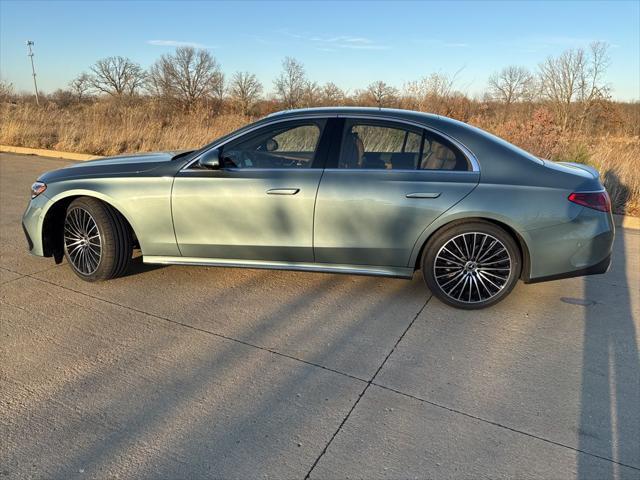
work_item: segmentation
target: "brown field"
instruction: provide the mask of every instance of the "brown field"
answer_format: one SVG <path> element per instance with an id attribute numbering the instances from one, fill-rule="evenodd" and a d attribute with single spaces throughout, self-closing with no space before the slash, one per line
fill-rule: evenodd
<path id="1" fill-rule="evenodd" d="M 231 113 L 232 108 L 218 105 L 215 113 L 211 105 L 198 107 L 188 112 L 178 109 L 167 108 L 159 99 L 139 98 L 125 102 L 105 99 L 61 105 L 51 100 L 39 107 L 30 102 L 22 100 L 0 103 L 0 144 L 51 149 L 100 155 L 112 155 L 130 152 L 186 149 L 200 146 L 255 119 L 254 117 Z M 498 105 L 455 98 L 444 113 L 490 131 L 541 157 L 589 164 L 598 169 L 611 196 L 615 212 L 640 216 L 640 144 L 637 119 L 638 104 L 612 104 L 619 112 L 604 119 L 596 118 L 580 130 L 564 131 L 557 126 L 549 109 L 542 105 L 525 105 L 505 116 Z M 255 112 L 257 116 L 282 108 L 274 102 L 264 102 Z M 395 106 L 416 108 L 410 104 L 400 103 Z"/>

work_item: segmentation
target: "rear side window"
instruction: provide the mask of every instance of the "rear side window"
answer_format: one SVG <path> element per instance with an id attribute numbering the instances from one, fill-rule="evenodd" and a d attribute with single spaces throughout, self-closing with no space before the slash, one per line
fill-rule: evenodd
<path id="1" fill-rule="evenodd" d="M 420 164 L 420 169 L 427 170 L 448 170 L 465 171 L 469 169 L 469 165 L 467 160 L 460 150 L 447 140 L 430 132 L 425 132 L 423 151 Z"/>
<path id="2" fill-rule="evenodd" d="M 348 119 L 345 123 L 341 146 L 338 168 L 345 169 L 428 170 L 468 170 L 468 163 L 466 157 L 449 141 L 435 134 L 403 124 L 391 122 Z"/>
<path id="3" fill-rule="evenodd" d="M 422 134 L 419 129 L 408 129 L 403 126 L 393 124 L 363 123 L 353 120 L 346 120 L 343 134 L 339 164 L 339 168 L 354 169 L 416 169 L 420 153 Z"/>

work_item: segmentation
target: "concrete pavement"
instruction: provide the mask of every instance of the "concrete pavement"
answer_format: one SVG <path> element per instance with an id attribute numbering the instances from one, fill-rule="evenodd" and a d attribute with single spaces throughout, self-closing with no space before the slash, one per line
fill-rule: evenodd
<path id="1" fill-rule="evenodd" d="M 612 270 L 605 275 L 517 287 L 509 298 L 492 309 L 475 312 L 456 311 L 429 297 L 419 273 L 411 281 L 311 273 L 192 267 L 154 267 L 136 263 L 127 277 L 94 285 L 80 281 L 66 265 L 28 255 L 19 220 L 27 202 L 29 186 L 39 174 L 69 162 L 3 153 L 0 158 L 0 478 L 379 478 L 640 478 L 640 231 L 618 230 Z"/>

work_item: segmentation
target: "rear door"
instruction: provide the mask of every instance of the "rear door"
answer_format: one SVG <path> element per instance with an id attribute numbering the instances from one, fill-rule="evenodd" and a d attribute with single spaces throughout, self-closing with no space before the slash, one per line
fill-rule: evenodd
<path id="1" fill-rule="evenodd" d="M 324 133 L 327 120 L 322 118 L 292 120 L 270 124 L 221 146 L 222 169 L 214 170 L 199 168 L 195 165 L 180 172 L 175 178 L 172 197 L 172 208 L 176 237 L 182 256 L 187 257 L 266 261 L 313 262 L 313 215 L 316 195 L 326 154 Z"/>
<path id="2" fill-rule="evenodd" d="M 401 121 L 348 117 L 341 120 L 339 145 L 330 156 L 320 184 L 316 203 L 314 237 L 314 251 L 316 262 L 360 265 L 405 267 L 420 235 L 429 224 L 469 193 L 478 183 L 479 175 L 463 152 L 450 140 L 441 135 Z"/>

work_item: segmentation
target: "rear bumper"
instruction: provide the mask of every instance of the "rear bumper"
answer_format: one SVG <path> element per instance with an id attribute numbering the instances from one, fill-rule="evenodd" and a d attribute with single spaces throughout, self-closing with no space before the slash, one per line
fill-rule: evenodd
<path id="1" fill-rule="evenodd" d="M 608 271 L 611 261 L 611 255 L 608 255 L 606 258 L 594 265 L 584 268 L 568 272 L 542 277 L 538 277 L 533 279 L 525 280 L 525 283 L 536 283 L 564 279 L 569 278 L 599 274 L 603 274 Z"/>
<path id="2" fill-rule="evenodd" d="M 530 265 L 528 277 L 524 279 L 526 284 L 580 276 L 606 273 L 610 264 L 615 231 L 612 215 L 587 208 L 583 208 L 579 215 L 570 222 L 546 228 L 528 231 L 530 256 Z"/>

